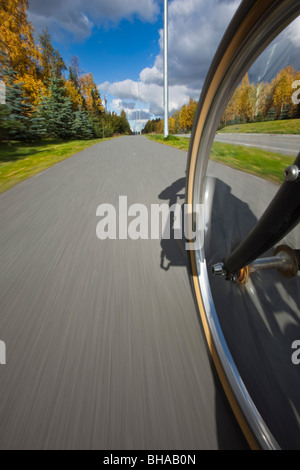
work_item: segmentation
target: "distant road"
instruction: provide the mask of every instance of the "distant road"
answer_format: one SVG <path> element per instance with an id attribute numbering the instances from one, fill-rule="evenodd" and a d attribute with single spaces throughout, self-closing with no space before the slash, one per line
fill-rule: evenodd
<path id="1" fill-rule="evenodd" d="M 226 133 L 218 133 L 215 138 L 215 141 L 237 145 L 242 145 L 248 147 L 254 147 L 273 152 L 296 157 L 300 150 L 300 135 L 288 135 L 266 134 Z M 177 135 L 183 137 L 190 137 L 189 133 L 184 135 Z"/>
<path id="2" fill-rule="evenodd" d="M 219 142 L 228 143 L 250 147 L 254 147 L 262 149 L 271 151 L 277 153 L 281 153 L 285 155 L 297 156 L 300 150 L 300 135 L 288 135 L 266 134 L 238 134 L 220 133 L 215 136 L 215 141 Z"/>

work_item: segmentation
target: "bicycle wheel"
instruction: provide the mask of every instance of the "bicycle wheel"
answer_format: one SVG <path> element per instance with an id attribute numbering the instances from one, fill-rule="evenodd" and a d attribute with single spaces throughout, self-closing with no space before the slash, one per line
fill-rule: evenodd
<path id="1" fill-rule="evenodd" d="M 246 363 L 251 351 L 246 354 L 242 361 L 241 340 L 238 347 L 230 330 L 235 329 L 235 324 L 231 323 L 229 310 L 238 309 L 232 319 L 237 318 L 245 303 L 249 306 L 250 300 L 245 301 L 245 288 L 228 283 L 222 287 L 213 280 L 209 269 L 217 250 L 216 260 L 226 256 L 249 230 L 256 220 L 251 219 L 248 205 L 236 194 L 228 202 L 231 206 L 226 207 L 225 203 L 230 181 L 222 185 L 219 178 L 211 177 L 209 166 L 209 159 L 217 128 L 233 93 L 250 67 L 267 47 L 300 13 L 299 0 L 244 0 L 240 6 L 226 32 L 214 58 L 201 93 L 192 132 L 187 165 L 186 202 L 191 209 L 188 220 L 189 234 L 190 241 L 197 234 L 196 240 L 188 253 L 190 262 L 192 285 L 208 346 L 221 382 L 234 413 L 251 448 L 256 449 L 277 449 L 296 446 L 294 440 L 285 434 L 285 426 L 280 429 L 282 418 L 270 419 L 272 412 L 272 406 L 268 404 L 268 397 L 262 396 L 271 385 L 261 386 L 261 395 L 257 391 L 260 387 L 259 381 L 264 382 L 266 374 L 273 377 L 274 372 L 263 371 L 264 378 L 254 376 L 256 372 Z M 251 303 L 252 312 L 258 310 L 265 310 L 258 290 L 253 288 Z M 242 229 L 235 227 L 239 208 L 248 210 L 248 217 L 241 222 Z M 263 353 L 263 347 L 257 343 L 255 337 L 244 343 L 248 346 L 254 346 Z M 222 240 L 221 234 L 231 232 L 230 241 Z M 199 204 L 204 207 L 201 217 L 196 216 Z M 299 426 L 296 422 L 296 440 L 300 437 Z M 299 423 L 297 409 L 292 420 Z M 253 197 L 258 190 L 254 182 Z M 214 207 L 221 202 L 222 209 Z M 253 327 L 246 317 L 247 326 Z M 265 291 L 266 285 L 257 287 Z M 272 286 L 273 280 L 269 280 L 268 286 Z M 244 318 L 238 320 L 242 326 Z M 227 307 L 227 313 L 224 319 L 224 311 Z M 213 240 L 217 231 L 217 241 Z M 259 362 L 259 354 L 254 350 Z M 282 396 L 282 388 L 277 395 Z M 224 171 L 219 168 L 219 175 Z M 276 377 L 277 383 L 282 378 Z M 243 371 L 240 367 L 246 364 Z"/>

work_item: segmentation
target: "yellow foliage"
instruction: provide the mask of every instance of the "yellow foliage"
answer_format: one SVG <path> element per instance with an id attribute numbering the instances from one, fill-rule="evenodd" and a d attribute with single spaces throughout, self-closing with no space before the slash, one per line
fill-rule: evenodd
<path id="1" fill-rule="evenodd" d="M 296 75 L 294 70 L 291 66 L 287 66 L 287 67 L 278 73 L 275 80 L 273 92 L 273 102 L 277 115 L 281 113 L 286 105 L 292 104 L 292 98 L 293 90 L 292 85 L 295 79 Z"/>
<path id="2" fill-rule="evenodd" d="M 41 97 L 41 93 L 44 88 L 42 82 L 38 79 L 37 69 L 40 62 L 40 52 L 35 44 L 33 36 L 33 27 L 28 21 L 27 16 L 28 0 L 0 0 L 0 48 L 6 55 L 9 61 L 9 65 L 18 73 L 18 81 L 24 83 L 24 89 L 33 104 L 37 104 Z"/>
<path id="3" fill-rule="evenodd" d="M 155 128 L 155 133 L 159 134 L 163 134 L 164 132 L 164 120 L 162 120 L 164 119 L 160 120 L 156 123 Z"/>
<path id="4" fill-rule="evenodd" d="M 177 132 L 176 127 L 176 122 L 174 117 L 170 116 L 169 119 L 169 130 L 170 134 L 175 134 Z"/>
<path id="5" fill-rule="evenodd" d="M 82 96 L 84 97 L 87 108 L 92 112 L 100 113 L 104 113 L 104 108 L 102 102 L 99 92 L 94 80 L 92 73 L 88 73 L 80 77 L 80 84 Z"/>
<path id="6" fill-rule="evenodd" d="M 65 82 L 66 94 L 70 99 L 72 104 L 73 110 L 77 111 L 81 105 L 82 107 L 83 102 L 82 97 L 76 87 L 72 81 L 68 80 Z"/>
<path id="7" fill-rule="evenodd" d="M 246 74 L 242 81 L 241 85 L 238 89 L 237 95 L 235 103 L 236 114 L 237 114 L 246 120 L 247 122 L 254 119 L 256 98 L 256 91 L 255 86 L 250 84 L 248 74 Z"/>
<path id="8" fill-rule="evenodd" d="M 191 130 L 192 128 L 196 110 L 197 105 L 196 101 L 191 98 L 188 105 L 185 105 L 181 108 L 179 121 L 180 127 L 183 130 Z"/>

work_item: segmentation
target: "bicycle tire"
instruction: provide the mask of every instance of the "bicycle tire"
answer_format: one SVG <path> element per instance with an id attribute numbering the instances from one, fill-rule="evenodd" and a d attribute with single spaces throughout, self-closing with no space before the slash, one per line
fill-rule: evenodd
<path id="1" fill-rule="evenodd" d="M 205 220 L 200 228 L 195 217 L 197 203 L 205 205 L 206 189 L 205 184 L 209 157 L 217 128 L 230 98 L 243 77 L 257 58 L 280 32 L 300 14 L 299 0 L 243 0 L 231 22 L 218 48 L 206 78 L 196 112 L 189 148 L 186 175 L 186 203 L 192 208 L 188 221 L 190 240 L 195 230 L 205 232 Z M 231 355 L 222 331 L 210 289 L 206 256 L 204 244 L 200 241 L 196 247 L 188 253 L 191 275 L 191 281 L 209 351 L 230 405 L 251 449 L 261 449 L 268 450 L 281 449 L 271 431 L 267 426 L 249 394 Z"/>

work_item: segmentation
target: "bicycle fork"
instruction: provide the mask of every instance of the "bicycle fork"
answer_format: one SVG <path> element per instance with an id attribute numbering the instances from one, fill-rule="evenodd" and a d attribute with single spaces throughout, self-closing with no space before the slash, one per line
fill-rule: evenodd
<path id="1" fill-rule="evenodd" d="M 300 220 L 300 151 L 294 163 L 284 171 L 285 181 L 258 222 L 243 242 L 231 253 L 227 259 L 212 266 L 212 273 L 217 276 L 222 276 L 227 280 L 238 282 L 242 284 L 246 283 L 251 272 L 257 271 L 263 269 L 276 269 L 283 275 L 287 277 L 291 277 L 295 276 L 300 268 L 300 250 L 293 250 L 292 248 L 282 245 L 276 248 L 273 257 L 263 258 L 258 258 L 272 248 L 298 224 Z"/>

